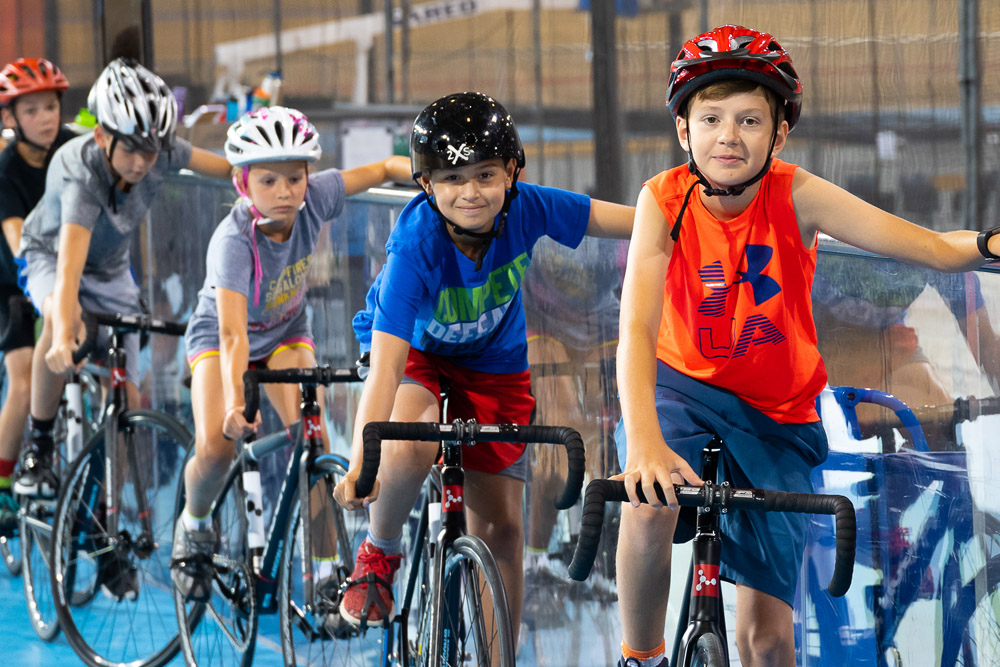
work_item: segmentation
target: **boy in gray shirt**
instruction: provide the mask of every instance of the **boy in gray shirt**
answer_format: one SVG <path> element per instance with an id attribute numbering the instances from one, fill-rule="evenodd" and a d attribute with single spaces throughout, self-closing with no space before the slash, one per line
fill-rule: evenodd
<path id="1" fill-rule="evenodd" d="M 55 493 L 55 480 L 50 473 L 54 422 L 67 370 L 73 368 L 72 355 L 85 334 L 81 318 L 82 308 L 99 312 L 138 313 L 139 292 L 130 272 L 129 235 L 142 223 L 167 173 L 186 167 L 210 177 L 228 177 L 229 163 L 223 158 L 174 137 L 177 109 L 172 93 L 160 77 L 132 60 L 117 59 L 106 67 L 91 90 L 87 103 L 99 122 L 93 134 L 70 141 L 56 153 L 48 170 L 45 195 L 25 220 L 18 257 L 21 285 L 43 317 L 43 328 L 32 362 L 31 438 L 23 454 L 15 491 L 24 494 Z M 129 404 L 138 405 L 138 338 L 132 335 L 126 343 Z M 134 577 L 103 578 L 118 590 L 105 591 L 118 599 L 135 591 Z"/>

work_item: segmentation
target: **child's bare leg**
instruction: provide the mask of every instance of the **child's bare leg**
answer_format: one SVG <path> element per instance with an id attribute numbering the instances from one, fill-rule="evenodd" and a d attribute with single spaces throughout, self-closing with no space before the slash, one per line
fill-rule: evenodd
<path id="1" fill-rule="evenodd" d="M 747 667 L 794 667 L 796 661 L 795 656 L 792 608 L 784 601 L 759 591 L 740 585 L 737 589 L 736 640 L 741 662 Z"/>
<path id="2" fill-rule="evenodd" d="M 622 504 L 616 566 L 619 600 L 619 611 L 622 621 L 624 642 L 633 650 L 644 651 L 655 649 L 663 641 L 666 611 L 669 588 L 672 539 L 677 520 L 677 512 L 664 509 L 656 510 L 645 505 L 635 508 L 628 504 Z"/>
<path id="3" fill-rule="evenodd" d="M 524 533 L 521 508 L 524 486 L 524 482 L 515 478 L 466 470 L 467 524 L 469 533 L 482 538 L 497 561 L 508 602 L 515 641 L 519 630 L 524 587 L 523 554 Z"/>
<path id="4" fill-rule="evenodd" d="M 30 382 L 32 371 L 32 347 L 24 347 L 3 353 L 3 359 L 7 372 L 7 393 L 0 412 L 0 460 L 13 461 L 17 458 L 22 442 L 24 430 L 30 407 Z"/>
<path id="5" fill-rule="evenodd" d="M 198 361 L 192 372 L 192 408 L 195 424 L 195 456 L 188 462 L 185 471 L 186 508 L 191 517 L 200 518 L 208 515 L 213 501 L 224 483 L 224 478 L 235 452 L 233 442 L 225 439 L 222 433 L 225 405 L 217 398 L 222 396 L 222 385 L 219 356 L 210 356 Z"/>
<path id="6" fill-rule="evenodd" d="M 370 507 L 370 532 L 381 540 L 394 540 L 401 534 L 403 526 L 419 494 L 420 488 L 436 459 L 439 443 L 419 443 L 404 441 L 383 441 L 382 446 L 382 456 L 378 476 L 380 483 L 379 497 Z M 402 383 L 397 391 L 392 413 L 391 420 L 400 422 L 421 421 L 437 422 L 440 416 L 438 398 L 421 385 Z"/>
<path id="7" fill-rule="evenodd" d="M 49 314 L 51 298 L 47 298 L 44 303 L 43 310 L 43 326 L 41 335 L 34 349 L 32 361 L 31 380 L 31 416 L 38 420 L 49 420 L 55 418 L 58 408 L 65 380 L 64 374 L 52 373 L 45 360 L 45 356 L 51 346 L 52 340 L 52 324 Z"/>

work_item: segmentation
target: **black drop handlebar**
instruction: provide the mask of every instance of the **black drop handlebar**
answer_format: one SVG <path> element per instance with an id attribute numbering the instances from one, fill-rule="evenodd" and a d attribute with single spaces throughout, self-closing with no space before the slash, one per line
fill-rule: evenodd
<path id="1" fill-rule="evenodd" d="M 429 441 L 435 442 L 450 441 L 469 443 L 474 441 L 544 443 L 565 445 L 567 452 L 569 470 L 565 487 L 555 502 L 557 509 L 566 509 L 572 506 L 579 497 L 582 486 L 585 468 L 584 446 L 580 434 L 571 427 L 505 424 L 479 424 L 473 421 L 467 422 L 457 421 L 451 424 L 442 424 L 431 422 L 369 422 L 363 430 L 363 462 L 356 486 L 356 497 L 363 498 L 370 494 L 375 482 L 381 458 L 381 444 L 383 440 Z"/>
<path id="2" fill-rule="evenodd" d="M 259 407 L 260 393 L 258 385 L 272 383 L 318 385 L 326 386 L 336 383 L 358 382 L 362 380 L 356 368 L 333 368 L 327 365 L 310 368 L 294 368 L 274 370 L 268 369 L 251 369 L 246 371 L 243 376 L 245 405 L 244 416 L 247 422 L 253 422 Z"/>
<path id="3" fill-rule="evenodd" d="M 831 595 L 839 597 L 846 593 L 852 581 L 856 546 L 856 520 L 854 506 L 848 498 L 838 495 L 805 494 L 756 489 L 734 489 L 727 485 L 707 484 L 701 487 L 674 484 L 675 495 L 680 506 L 729 508 L 773 512 L 786 512 L 835 515 L 836 521 L 836 548 L 835 567 L 828 589 Z M 570 577 L 577 581 L 584 581 L 591 571 L 597 552 L 604 516 L 605 502 L 629 502 L 624 482 L 601 479 L 591 481 L 586 490 L 579 540 L 569 570 Z M 660 501 L 667 504 L 662 490 L 657 483 L 656 488 Z M 639 488 L 639 501 L 648 502 Z"/>
<path id="4" fill-rule="evenodd" d="M 77 365 L 96 349 L 99 326 L 108 326 L 121 333 L 136 332 L 146 332 L 177 336 L 184 336 L 186 329 L 186 324 L 157 319 L 145 314 L 126 315 L 88 312 L 83 312 L 82 319 L 85 327 L 86 335 L 84 340 L 72 354 L 72 362 Z"/>

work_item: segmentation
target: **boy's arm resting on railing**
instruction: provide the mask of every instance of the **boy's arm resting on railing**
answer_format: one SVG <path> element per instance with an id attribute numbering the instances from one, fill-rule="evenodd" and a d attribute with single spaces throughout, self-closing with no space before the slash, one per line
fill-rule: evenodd
<path id="1" fill-rule="evenodd" d="M 408 158 L 400 156 L 393 156 L 384 160 L 340 172 L 344 180 L 345 191 L 348 196 L 362 192 L 368 189 L 382 184 L 388 181 L 404 183 L 411 182 L 410 162 Z"/>
<path id="2" fill-rule="evenodd" d="M 190 160 L 187 167 L 192 171 L 204 176 L 226 180 L 230 178 L 232 167 L 225 157 L 208 150 L 192 146 L 192 151 Z"/>

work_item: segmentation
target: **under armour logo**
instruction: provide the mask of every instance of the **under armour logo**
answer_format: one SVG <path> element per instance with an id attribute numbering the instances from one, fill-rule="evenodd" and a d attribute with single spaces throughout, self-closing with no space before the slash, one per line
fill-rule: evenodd
<path id="1" fill-rule="evenodd" d="M 448 158 L 454 166 L 459 159 L 468 160 L 472 152 L 472 148 L 463 143 L 457 148 L 449 144 L 447 150 L 449 156 Z"/>
<path id="2" fill-rule="evenodd" d="M 774 252 L 772 247 L 764 245 L 751 245 L 747 244 L 745 252 L 747 263 L 747 272 L 737 271 L 739 277 L 736 282 L 745 282 L 750 284 L 754 297 L 755 305 L 760 305 L 779 293 L 781 289 L 777 282 L 771 277 L 762 275 L 762 272 L 770 262 Z"/>
<path id="3" fill-rule="evenodd" d="M 781 292 L 781 286 L 772 278 L 762 274 L 773 256 L 773 249 L 765 245 L 747 245 L 745 251 L 747 271 L 736 271 L 736 276 L 731 284 L 726 284 L 724 272 L 721 261 L 716 261 L 699 269 L 699 276 L 711 293 L 699 306 L 698 313 L 712 317 L 722 317 L 725 313 L 725 305 L 730 291 L 736 284 L 748 283 L 753 291 L 754 303 L 758 306 Z"/>

